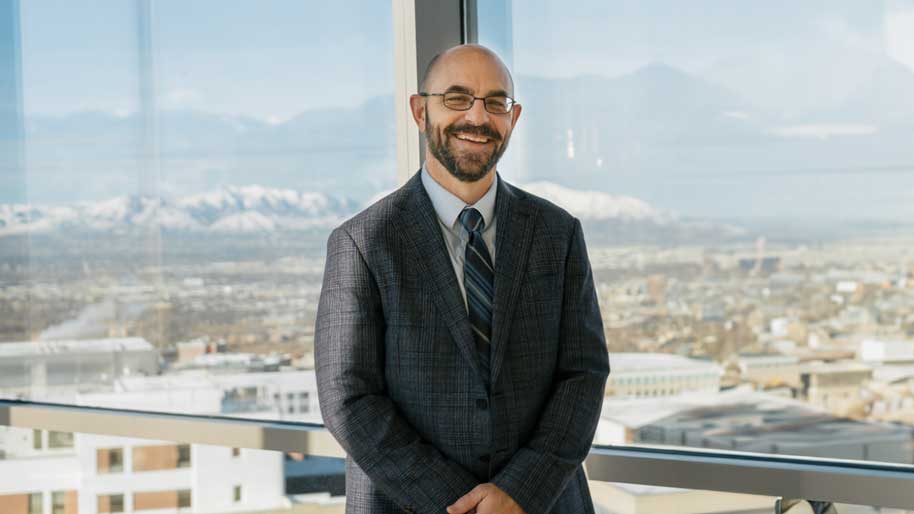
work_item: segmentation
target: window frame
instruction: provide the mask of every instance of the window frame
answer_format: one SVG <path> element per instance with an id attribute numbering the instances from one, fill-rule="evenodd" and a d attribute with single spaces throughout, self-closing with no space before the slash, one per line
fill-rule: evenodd
<path id="1" fill-rule="evenodd" d="M 632 446 L 594 446 L 586 460 L 589 477 L 594 480 L 802 498 L 827 498 L 833 501 L 884 507 L 909 508 L 914 505 L 914 466 L 881 463 L 679 448 Z M 0 399 L 0 425 L 27 428 L 155 439 L 289 452 L 307 451 L 306 455 L 345 456 L 343 451 L 322 425 L 224 417 L 159 413 Z M 432 56 L 454 44 L 477 41 L 479 12 L 476 0 L 462 0 L 455 2 L 422 2 L 418 0 L 393 0 L 394 63 L 397 155 L 397 179 L 402 184 L 419 168 L 424 146 L 421 136 L 413 124 L 407 104 L 410 95 L 418 91 L 418 80 Z M 109 504 L 118 496 L 123 512 L 125 495 L 109 494 Z M 510 10 L 511 0 L 490 0 Z M 138 21 L 149 23 L 142 9 Z M 125 464 L 121 449 L 121 473 Z M 148 7 L 150 3 L 140 0 L 141 5 Z"/>

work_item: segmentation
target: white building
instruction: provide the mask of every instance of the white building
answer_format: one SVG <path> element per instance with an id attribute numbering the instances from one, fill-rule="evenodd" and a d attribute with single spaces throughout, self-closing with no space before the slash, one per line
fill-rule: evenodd
<path id="1" fill-rule="evenodd" d="M 278 452 L 87 434 L 75 434 L 0 427 L 0 513 L 49 514 L 99 514 L 113 512 L 156 514 L 183 512 L 205 513 L 252 512 L 270 510 L 287 510 L 293 507 L 293 499 L 285 495 L 284 454 Z M 148 377 L 134 376 L 115 380 L 110 391 L 87 393 L 72 390 L 63 397 L 59 391 L 50 399 L 89 406 L 128 408 L 176 413 L 236 415 L 252 418 L 321 422 L 314 371 L 263 373 L 219 374 L 196 371 L 186 374 Z M 341 510 L 341 502 L 330 502 L 330 510 Z M 324 510 L 328 508 L 327 498 L 316 498 Z M 306 510 L 297 505 L 295 512 Z M 40 395 L 29 399 L 41 400 Z"/>
<path id="2" fill-rule="evenodd" d="M 770 354 L 758 354 L 754 355 L 744 354 L 737 357 L 736 362 L 741 374 L 741 379 L 763 387 L 771 387 L 781 385 L 788 385 L 795 386 L 799 385 L 799 358 L 794 355 Z"/>
<path id="3" fill-rule="evenodd" d="M 109 338 L 93 340 L 47 341 L 3 343 L 0 347 L 0 391 L 8 395 L 19 393 L 30 395 L 55 390 L 68 391 L 80 387 L 93 387 L 100 384 L 107 384 L 118 378 L 139 375 L 157 375 L 160 369 L 158 351 L 143 338 Z"/>
<path id="4" fill-rule="evenodd" d="M 53 514 L 55 502 L 62 513 L 94 514 L 120 512 L 140 512 L 156 514 L 179 512 L 207 513 L 226 512 L 245 512 L 289 507 L 284 488 L 283 453 L 253 450 L 87 434 L 67 434 L 34 430 L 0 427 L 0 443 L 9 452 L 0 463 L 0 510 L 5 513 Z M 52 448 L 47 441 L 56 438 L 69 440 Z M 28 505 L 28 510 L 17 509 L 21 505 Z"/>
<path id="5" fill-rule="evenodd" d="M 860 399 L 863 386 L 872 379 L 873 371 L 871 367 L 861 363 L 852 361 L 842 361 L 838 362 L 814 362 L 804 365 L 800 370 L 801 394 L 810 404 L 822 407 L 831 411 L 840 411 L 849 407 L 851 403 Z"/>
<path id="6" fill-rule="evenodd" d="M 859 354 L 860 360 L 869 363 L 889 363 L 914 362 L 914 341 L 902 340 L 888 340 L 866 339 L 860 342 Z"/>
<path id="7" fill-rule="evenodd" d="M 712 362 L 697 360 L 670 354 L 646 353 L 613 353 L 609 356 L 611 371 L 607 381 L 606 396 L 635 397 L 652 397 L 676 395 L 686 391 L 695 392 L 703 391 L 718 392 L 722 373 L 721 367 Z"/>

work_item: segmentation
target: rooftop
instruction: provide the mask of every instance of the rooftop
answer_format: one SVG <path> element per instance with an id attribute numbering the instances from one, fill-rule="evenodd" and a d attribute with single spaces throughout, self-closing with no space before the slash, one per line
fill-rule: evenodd
<path id="1" fill-rule="evenodd" d="M 129 338 L 114 338 L 83 340 L 35 341 L 0 343 L 0 357 L 20 357 L 59 354 L 90 353 L 109 353 L 135 351 L 155 351 L 154 347 L 143 338 L 133 337 Z"/>

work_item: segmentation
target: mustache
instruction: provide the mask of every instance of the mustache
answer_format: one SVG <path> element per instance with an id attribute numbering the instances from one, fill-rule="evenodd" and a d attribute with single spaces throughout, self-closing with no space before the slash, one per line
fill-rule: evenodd
<path id="1" fill-rule="evenodd" d="M 480 126 L 463 124 L 464 125 L 451 125 L 445 129 L 445 134 L 451 136 L 455 135 L 457 132 L 477 136 L 486 137 L 495 141 L 501 141 L 501 137 L 500 134 L 488 125 L 478 125 Z"/>

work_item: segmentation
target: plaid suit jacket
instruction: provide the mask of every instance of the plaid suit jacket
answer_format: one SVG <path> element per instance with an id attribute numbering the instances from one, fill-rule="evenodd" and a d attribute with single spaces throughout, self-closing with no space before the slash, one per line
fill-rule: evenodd
<path id="1" fill-rule="evenodd" d="M 465 306 L 431 202 L 417 172 L 405 185 L 336 228 L 329 237 L 325 270 L 315 329 L 315 357 L 320 407 L 325 424 L 347 453 L 346 479 L 347 513 L 389 513 L 442 514 L 446 507 L 480 483 L 492 482 L 510 495 L 529 514 L 594 513 L 582 463 L 589 451 L 600 413 L 609 366 L 602 323 L 580 222 L 556 205 L 511 186 L 499 177 L 495 211 L 497 222 L 490 394 L 484 387 Z"/>

